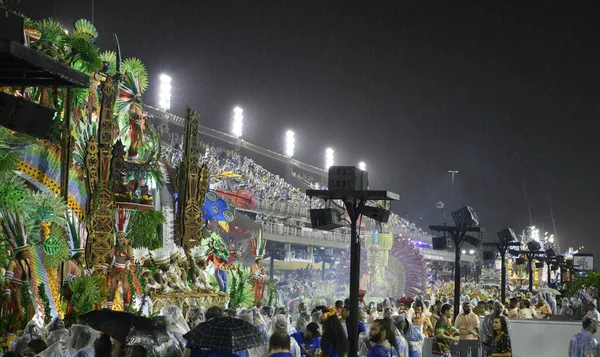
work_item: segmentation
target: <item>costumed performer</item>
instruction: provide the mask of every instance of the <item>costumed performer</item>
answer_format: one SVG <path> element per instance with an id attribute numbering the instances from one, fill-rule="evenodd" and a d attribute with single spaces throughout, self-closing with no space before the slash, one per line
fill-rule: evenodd
<path id="1" fill-rule="evenodd" d="M 109 284 L 109 295 L 107 299 L 107 307 L 111 310 L 114 298 L 120 281 L 121 283 L 123 294 L 124 307 L 127 308 L 131 301 L 131 295 L 130 286 L 127 275 L 130 263 L 133 258 L 133 252 L 131 247 L 127 243 L 126 237 L 127 235 L 131 212 L 126 210 L 118 209 L 115 215 L 115 220 L 117 244 L 112 248 L 107 256 L 106 262 L 103 267 L 104 272 L 107 277 L 107 281 Z"/>
<path id="2" fill-rule="evenodd" d="M 219 286 L 220 292 L 226 293 L 228 285 L 228 269 L 231 264 L 230 260 L 230 252 L 225 243 L 218 233 L 212 232 L 210 238 L 210 252 L 207 257 L 207 261 L 212 262 L 214 266 L 214 275 Z"/>
<path id="3" fill-rule="evenodd" d="M 68 225 L 68 230 L 70 250 L 72 257 L 63 264 L 62 276 L 64 280 L 63 289 L 63 296 L 67 302 L 67 309 L 66 313 L 67 317 L 71 313 L 73 308 L 71 301 L 73 293 L 69 286 L 70 283 L 75 279 L 83 276 L 84 272 L 83 266 L 85 246 L 87 238 L 87 234 L 85 224 L 77 220 L 74 214 L 72 213 L 67 217 Z"/>
<path id="4" fill-rule="evenodd" d="M 28 322 L 32 319 L 36 312 L 31 298 L 26 302 L 22 293 L 22 289 L 29 289 L 29 283 L 31 280 L 31 273 L 30 252 L 28 238 L 25 225 L 18 213 L 7 209 L 4 206 L 0 211 L 0 224 L 3 233 L 16 255 L 9 263 L 5 275 L 6 281 L 4 287 L 3 294 L 5 298 L 0 307 L 0 320 L 7 319 L 8 323 L 6 332 L 7 336 L 13 336 L 20 325 L 18 320 L 23 319 Z"/>
<path id="5" fill-rule="evenodd" d="M 251 272 L 252 274 L 251 279 L 253 284 L 254 294 L 254 301 L 258 306 L 262 305 L 265 287 L 265 282 L 267 278 L 266 272 L 266 268 L 261 268 L 260 265 L 263 259 L 266 246 L 267 239 L 263 238 L 261 229 L 254 236 L 251 242 L 251 244 L 255 260 L 251 267 Z"/>

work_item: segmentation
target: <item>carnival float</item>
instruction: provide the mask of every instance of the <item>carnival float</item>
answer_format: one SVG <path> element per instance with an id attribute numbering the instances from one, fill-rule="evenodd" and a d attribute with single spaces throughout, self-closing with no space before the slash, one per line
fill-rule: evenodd
<path id="1" fill-rule="evenodd" d="M 114 35 L 114 48 L 103 52 L 94 44 L 99 34 L 91 22 L 84 19 L 76 20 L 70 32 L 54 19 L 32 20 L 3 9 L 12 38 L 3 38 L 3 68 L 0 83 L 1 100 L 51 113 L 50 118 L 40 119 L 40 126 L 47 125 L 48 131 L 12 126 L 4 120 L 0 128 L 0 261 L 3 295 L 0 301 L 0 336 L 5 344 L 32 319 L 42 324 L 59 315 L 69 321 L 93 309 L 107 308 L 151 315 L 167 305 L 177 305 L 185 312 L 191 307 L 227 306 L 234 294 L 237 300 L 249 298 L 261 305 L 266 277 L 263 267 L 250 269 L 236 262 L 241 252 L 230 247 L 219 234 L 236 218 L 233 209 L 209 187 L 210 172 L 201 162 L 196 112 L 189 110 L 182 159 L 174 162 L 162 155 L 161 142 L 144 108 L 143 95 L 148 87 L 149 77 L 143 62 L 136 58 L 121 58 L 118 37 Z M 258 263 L 266 241 L 259 230 L 254 232 L 254 257 Z M 15 82 L 12 71 L 28 73 Z M 228 275 L 234 275 L 233 288 L 228 288 Z M 164 229 L 169 220 L 173 229 Z M 240 277 L 248 281 L 240 285 Z M 253 293 L 250 284 L 257 285 Z"/>

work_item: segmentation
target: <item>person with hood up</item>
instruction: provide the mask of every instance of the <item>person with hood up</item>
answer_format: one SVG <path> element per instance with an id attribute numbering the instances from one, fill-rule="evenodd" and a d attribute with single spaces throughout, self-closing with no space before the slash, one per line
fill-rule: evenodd
<path id="1" fill-rule="evenodd" d="M 186 345 L 183 336 L 183 335 L 190 331 L 190 329 L 179 307 L 172 305 L 168 305 L 170 306 L 166 306 L 161 310 L 160 315 L 164 316 L 166 321 L 166 327 L 167 331 L 171 333 L 176 337 L 182 348 Z"/>
<path id="2" fill-rule="evenodd" d="M 82 349 L 87 348 L 93 347 L 95 341 L 99 336 L 99 332 L 94 330 L 87 326 L 75 324 L 70 327 L 69 340 L 67 346 L 69 352 L 72 356 L 78 351 Z"/>
<path id="3" fill-rule="evenodd" d="M 597 331 L 598 321 L 585 315 L 582 321 L 582 330 L 571 338 L 569 345 L 569 357 L 598 357 L 598 343 L 594 335 Z"/>
<path id="4" fill-rule="evenodd" d="M 271 332 L 270 336 L 277 333 L 282 334 L 287 334 L 289 321 L 285 315 L 275 315 L 272 320 L 271 325 Z M 290 352 L 293 357 L 301 357 L 301 349 L 295 339 L 290 338 Z M 267 346 L 270 346 L 270 341 L 267 341 Z"/>
<path id="5" fill-rule="evenodd" d="M 401 331 L 405 337 L 408 343 L 409 347 L 409 357 L 422 357 L 422 349 L 424 341 L 423 335 L 418 328 L 414 326 L 411 320 L 408 316 L 404 316 L 405 324 L 404 331 Z"/>
<path id="6" fill-rule="evenodd" d="M 406 316 L 404 315 L 397 315 L 392 317 L 392 321 L 396 330 L 396 346 L 399 353 L 402 357 L 409 357 L 410 353 L 409 343 L 404 335 L 404 331 L 406 330 L 407 322 Z"/>

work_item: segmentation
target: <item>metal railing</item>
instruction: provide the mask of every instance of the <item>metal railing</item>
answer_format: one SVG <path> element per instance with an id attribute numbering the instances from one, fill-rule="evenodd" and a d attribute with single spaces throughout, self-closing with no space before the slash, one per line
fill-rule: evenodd
<path id="1" fill-rule="evenodd" d="M 263 222 L 262 227 L 264 232 L 284 236 L 291 236 L 316 240 L 320 240 L 338 243 L 350 244 L 350 235 L 342 233 L 322 231 L 294 226 L 287 226 L 283 224 L 271 222 Z"/>
<path id="2" fill-rule="evenodd" d="M 309 209 L 307 206 L 299 205 L 292 205 L 285 201 L 277 201 L 265 199 L 258 201 L 256 208 L 262 210 L 269 211 L 282 214 L 286 216 L 298 217 L 309 218 Z"/>

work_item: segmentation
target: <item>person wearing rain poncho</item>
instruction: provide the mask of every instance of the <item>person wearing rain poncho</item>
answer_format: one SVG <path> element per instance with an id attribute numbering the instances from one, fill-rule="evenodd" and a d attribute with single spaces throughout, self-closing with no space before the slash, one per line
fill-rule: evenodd
<path id="1" fill-rule="evenodd" d="M 192 329 L 201 323 L 205 321 L 205 317 L 204 312 L 201 308 L 197 307 L 193 307 L 189 310 L 188 317 L 188 326 Z"/>
<path id="2" fill-rule="evenodd" d="M 397 315 L 392 317 L 393 324 L 396 330 L 396 343 L 397 349 L 401 354 L 402 357 L 409 357 L 410 353 L 409 343 L 404 335 L 404 331 L 407 329 L 408 321 L 405 314 Z"/>
<path id="3" fill-rule="evenodd" d="M 87 326 L 77 324 L 73 324 L 70 328 L 69 338 L 67 346 L 68 351 L 72 356 L 82 349 L 91 348 L 94 344 L 94 343 L 99 336 L 99 332 Z M 86 354 L 89 352 L 85 351 L 81 354 Z M 92 353 L 93 356 L 93 350 Z"/>
<path id="4" fill-rule="evenodd" d="M 239 319 L 243 320 L 255 326 L 260 328 L 258 324 L 256 324 L 261 322 L 256 320 L 254 314 L 252 310 L 243 310 L 239 315 Z M 265 344 L 257 347 L 248 349 L 248 357 L 265 357 Z M 260 330 L 264 335 L 264 340 L 266 344 L 266 342 L 268 337 L 264 328 Z"/>
<path id="5" fill-rule="evenodd" d="M 565 297 L 566 298 L 562 298 L 562 305 L 560 310 L 559 315 L 567 316 L 571 316 L 574 315 L 574 311 L 572 306 L 570 303 L 569 299 Z"/>
<path id="6" fill-rule="evenodd" d="M 183 349 L 186 343 L 183 337 L 190 329 L 179 307 L 172 305 L 168 305 L 170 306 L 166 306 L 162 309 L 160 314 L 165 317 L 166 323 L 166 327 L 167 331 L 173 334 L 177 340 L 181 348 Z"/>
<path id="7" fill-rule="evenodd" d="M 275 315 L 271 322 L 271 335 L 276 334 L 274 333 L 288 334 L 288 319 L 286 315 Z M 293 357 L 301 357 L 301 350 L 298 344 L 295 339 L 291 338 L 290 341 L 291 342 L 290 351 Z M 269 342 L 268 340 L 266 346 L 269 346 Z"/>
<path id="8" fill-rule="evenodd" d="M 400 331 L 406 339 L 408 343 L 409 349 L 409 357 L 422 357 L 422 349 L 424 341 L 423 335 L 416 326 L 414 326 L 411 320 L 406 316 L 404 316 L 405 322 L 403 331 Z M 404 315 L 400 315 L 401 317 Z"/>
<path id="9" fill-rule="evenodd" d="M 582 321 L 582 330 L 571 338 L 569 345 L 569 357 L 598 357 L 598 343 L 594 335 L 597 331 L 598 321 L 585 315 Z"/>

